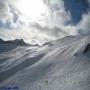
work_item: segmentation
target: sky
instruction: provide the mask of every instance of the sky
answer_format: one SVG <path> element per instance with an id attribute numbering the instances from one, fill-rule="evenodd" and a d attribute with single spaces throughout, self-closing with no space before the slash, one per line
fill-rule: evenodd
<path id="1" fill-rule="evenodd" d="M 23 39 L 27 42 L 30 43 L 34 44 L 36 43 L 41 44 L 45 42 L 51 41 L 57 39 L 67 36 L 72 35 L 76 35 L 88 32 L 90 31 L 90 0 L 0 0 L 0 38 L 2 38 L 6 40 Z"/>

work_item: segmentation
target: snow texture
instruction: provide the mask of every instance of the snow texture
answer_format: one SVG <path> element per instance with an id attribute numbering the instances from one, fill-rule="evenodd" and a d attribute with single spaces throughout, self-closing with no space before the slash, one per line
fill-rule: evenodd
<path id="1" fill-rule="evenodd" d="M 0 44 L 0 87 L 17 86 L 19 90 L 90 90 L 90 39 L 90 33 L 89 33 L 78 36 L 70 36 L 50 42 L 43 44 L 45 45 L 39 46 L 20 45 L 14 44 L 5 44 L 7 43 Z"/>

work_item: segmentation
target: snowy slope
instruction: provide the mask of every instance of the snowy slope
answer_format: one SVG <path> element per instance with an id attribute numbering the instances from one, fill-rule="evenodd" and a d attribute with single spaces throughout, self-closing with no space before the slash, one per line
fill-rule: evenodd
<path id="1" fill-rule="evenodd" d="M 52 42 L 47 43 L 41 46 L 17 46 L 6 51 L 0 53 L 0 87 L 6 87 L 11 86 L 9 87 L 17 86 L 19 90 L 90 90 L 90 48 L 89 44 L 90 42 L 89 37 L 90 39 L 90 34 L 82 34 L 84 35 L 76 36 L 69 36 L 62 39 L 59 39 Z M 5 48 L 8 48 L 10 46 L 5 46 Z M 3 46 L 5 45 L 7 44 L 3 44 Z M 1 44 L 0 47 L 2 46 Z"/>

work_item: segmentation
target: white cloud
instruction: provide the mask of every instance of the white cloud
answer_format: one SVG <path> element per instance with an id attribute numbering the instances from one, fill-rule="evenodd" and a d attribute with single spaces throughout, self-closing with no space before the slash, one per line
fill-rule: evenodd
<path id="1" fill-rule="evenodd" d="M 64 1 L 62 0 L 46 0 L 45 3 L 47 5 L 49 13 L 45 20 L 43 21 L 45 21 L 47 25 L 52 26 L 56 26 L 60 27 L 66 23 L 68 21 L 70 21 L 70 13 L 68 12 L 66 12 L 64 5 Z"/>
<path id="2" fill-rule="evenodd" d="M 9 26 L 11 30 L 7 30 L 6 28 L 6 31 L 3 27 L 4 30 L 0 30 L 0 37 L 2 37 L 6 39 L 9 39 L 22 38 L 26 41 L 31 42 L 39 42 L 37 41 L 41 42 L 39 43 L 52 40 L 63 37 L 64 36 L 69 35 L 73 35 L 77 34 L 76 27 L 69 25 L 66 26 L 65 24 L 69 21 L 70 21 L 71 17 L 70 19 L 70 13 L 68 12 L 66 12 L 64 5 L 64 1 L 62 0 L 44 0 L 45 8 L 46 6 L 46 11 L 42 13 L 40 17 L 38 17 L 36 21 L 34 19 L 34 21 L 26 17 L 24 17 L 24 15 L 20 13 L 20 12 L 17 7 L 18 0 L 0 0 L 0 6 L 2 3 L 2 6 L 0 8 L 0 12 L 3 12 L 1 13 L 0 14 L 0 21 L 3 18 L 4 19 L 3 22 L 9 22 Z M 15 19 L 16 21 L 13 20 Z M 37 26 L 36 24 L 37 22 Z"/>
<path id="3" fill-rule="evenodd" d="M 2 20 L 3 19 L 7 19 L 9 16 L 9 11 L 8 0 L 7 1 L 5 0 L 0 0 L 0 19 Z"/>
<path id="4" fill-rule="evenodd" d="M 78 33 L 85 33 L 90 31 L 90 12 L 89 10 L 88 14 L 83 14 L 82 16 L 82 20 L 78 23 L 76 27 L 78 28 L 76 29 L 80 32 Z"/>
<path id="5" fill-rule="evenodd" d="M 90 8 L 89 9 L 87 13 L 82 14 L 82 18 L 78 24 L 76 25 L 76 29 L 79 33 L 80 34 L 88 32 L 90 32 Z M 88 0 L 89 6 L 90 7 L 90 1 L 90 0 Z"/>

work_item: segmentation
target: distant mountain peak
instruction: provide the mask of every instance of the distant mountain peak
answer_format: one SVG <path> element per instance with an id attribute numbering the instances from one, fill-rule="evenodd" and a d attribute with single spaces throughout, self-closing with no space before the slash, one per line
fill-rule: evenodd
<path id="1" fill-rule="evenodd" d="M 0 38 L 0 43 L 3 43 L 4 41 L 4 40 Z"/>
<path id="2" fill-rule="evenodd" d="M 4 40 L 0 38 L 0 44 L 10 44 L 23 45 L 30 45 L 26 43 L 26 41 L 25 43 L 23 39 L 18 39 L 5 41 Z"/>

